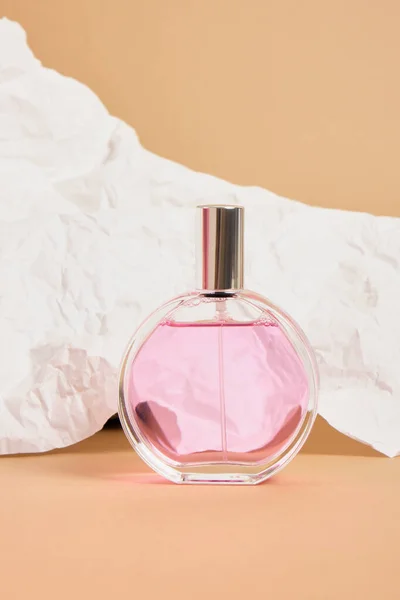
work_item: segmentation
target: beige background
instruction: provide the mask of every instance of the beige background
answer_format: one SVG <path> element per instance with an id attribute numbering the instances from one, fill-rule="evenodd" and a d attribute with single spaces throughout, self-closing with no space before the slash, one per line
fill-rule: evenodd
<path id="1" fill-rule="evenodd" d="M 396 0 L 369 1 L 363 0 L 73 0 L 0 0 L 0 14 L 19 21 L 27 31 L 29 44 L 44 64 L 88 84 L 102 99 L 111 112 L 134 126 L 144 145 L 156 153 L 238 183 L 264 186 L 279 194 L 312 204 L 400 216 L 400 179 L 399 175 L 400 133 L 400 34 L 400 3 Z M 306 448 L 310 452 L 374 455 L 372 450 L 338 434 L 319 418 Z"/>
<path id="2" fill-rule="evenodd" d="M 43 63 L 88 84 L 102 99 L 111 112 L 135 126 L 142 141 L 149 149 L 199 170 L 203 170 L 239 183 L 264 186 L 280 194 L 312 204 L 369 211 L 379 214 L 400 215 L 399 141 L 400 137 L 400 92 L 399 69 L 400 47 L 400 3 L 396 0 L 278 0 L 0 0 L 0 13 L 19 21 L 27 31 L 31 46 Z"/>
<path id="3" fill-rule="evenodd" d="M 198 169 L 245 184 L 256 184 L 311 204 L 400 215 L 400 179 L 398 175 L 400 127 L 399 37 L 400 3 L 394 0 L 143 0 L 0 0 L 0 13 L 21 22 L 28 33 L 30 44 L 43 63 L 88 84 L 103 100 L 111 112 L 134 125 L 147 148 Z M 400 517 L 399 461 L 373 457 L 374 451 L 336 433 L 320 418 L 301 456 L 269 483 L 255 488 L 162 486 L 134 454 L 120 430 L 106 431 L 70 449 L 41 456 L 0 458 L 0 576 L 4 598 L 11 600 L 28 597 L 33 600 L 103 598 L 239 599 L 244 597 L 307 600 L 399 599 L 399 581 L 397 563 Z"/>

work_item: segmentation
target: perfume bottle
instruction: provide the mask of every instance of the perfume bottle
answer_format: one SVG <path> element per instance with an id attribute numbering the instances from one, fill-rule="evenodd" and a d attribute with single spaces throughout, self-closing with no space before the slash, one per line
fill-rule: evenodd
<path id="1" fill-rule="evenodd" d="M 316 415 L 318 376 L 314 354 L 302 330 L 288 315 L 257 293 L 243 289 L 243 258 L 244 208 L 239 206 L 210 206 L 198 206 L 199 228 L 198 289 L 173 299 L 156 310 L 137 330 L 124 357 L 120 375 L 119 416 L 126 435 L 139 456 L 157 473 L 176 483 L 218 483 L 257 484 L 279 471 L 296 455 L 309 434 Z"/>

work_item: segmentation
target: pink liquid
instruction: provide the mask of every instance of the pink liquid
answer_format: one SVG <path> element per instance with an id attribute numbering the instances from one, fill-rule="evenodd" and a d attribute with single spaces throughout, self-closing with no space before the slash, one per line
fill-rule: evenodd
<path id="1" fill-rule="evenodd" d="M 206 462 L 232 462 L 251 463 L 264 461 L 273 456 L 290 442 L 304 417 L 308 400 L 308 388 L 307 377 L 302 364 L 291 344 L 277 325 L 262 321 L 247 323 L 177 323 L 170 321 L 159 325 L 144 344 L 130 367 L 128 398 L 137 425 L 148 443 L 167 457 L 182 464 Z"/>

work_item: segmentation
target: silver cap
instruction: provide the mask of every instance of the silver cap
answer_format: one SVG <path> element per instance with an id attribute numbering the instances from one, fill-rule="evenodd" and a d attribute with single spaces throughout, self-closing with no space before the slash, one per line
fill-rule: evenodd
<path id="1" fill-rule="evenodd" d="M 244 248 L 244 207 L 232 205 L 205 205 L 198 207 L 199 228 L 200 236 L 198 247 L 197 265 L 198 273 L 198 287 L 203 290 L 218 291 L 233 291 L 243 288 L 243 275 L 244 265 L 243 260 Z"/>

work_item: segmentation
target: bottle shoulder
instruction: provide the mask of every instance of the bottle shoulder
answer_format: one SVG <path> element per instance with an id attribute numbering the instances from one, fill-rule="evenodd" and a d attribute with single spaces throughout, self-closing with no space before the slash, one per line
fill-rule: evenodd
<path id="1" fill-rule="evenodd" d="M 198 318 L 223 319 L 229 319 L 233 321 L 246 322 L 261 320 L 277 323 L 284 322 L 286 326 L 300 329 L 297 323 L 281 308 L 264 296 L 252 290 L 244 289 L 229 293 L 213 292 L 198 290 L 187 292 L 175 297 L 161 305 L 155 312 L 160 314 L 160 320 L 164 319 L 166 314 L 175 320 L 189 320 Z"/>

